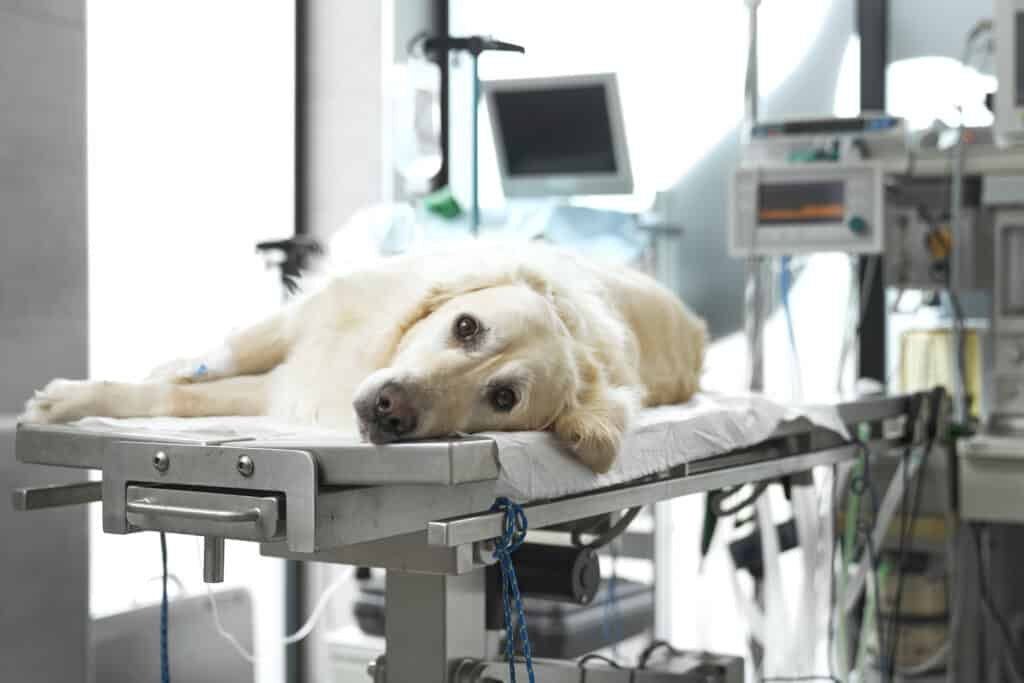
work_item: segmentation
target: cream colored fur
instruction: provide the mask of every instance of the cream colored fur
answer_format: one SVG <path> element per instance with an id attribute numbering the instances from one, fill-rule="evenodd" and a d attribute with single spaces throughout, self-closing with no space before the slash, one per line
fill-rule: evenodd
<path id="1" fill-rule="evenodd" d="M 705 345 L 705 326 L 674 295 L 648 277 L 623 268 L 600 266 L 548 247 L 475 242 L 424 253 L 395 257 L 329 281 L 323 288 L 262 323 L 229 336 L 223 347 L 200 358 L 177 360 L 162 366 L 142 384 L 55 380 L 27 403 L 24 422 L 63 422 L 91 415 L 122 416 L 264 415 L 351 430 L 360 426 L 352 404 L 369 401 L 389 382 L 409 387 L 419 415 L 415 432 L 403 436 L 417 438 L 493 430 L 551 429 L 588 467 L 600 473 L 612 466 L 623 434 L 639 406 L 687 401 L 698 388 Z M 452 337 L 453 323 L 462 314 L 472 314 L 484 328 L 479 344 L 469 348 Z M 519 402 L 510 411 L 496 411 L 487 394 L 498 386 L 513 386 Z"/>

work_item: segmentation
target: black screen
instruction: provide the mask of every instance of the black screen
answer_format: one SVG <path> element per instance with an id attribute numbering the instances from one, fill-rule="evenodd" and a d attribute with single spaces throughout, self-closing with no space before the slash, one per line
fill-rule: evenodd
<path id="1" fill-rule="evenodd" d="M 845 213 L 845 187 L 842 181 L 822 182 L 779 184 L 763 184 L 758 187 L 758 223 L 763 226 L 801 224 L 812 224 L 833 223 L 842 221 Z"/>
<path id="2" fill-rule="evenodd" d="M 1024 44 L 1022 44 L 1022 38 L 1024 38 L 1024 13 L 1018 12 L 1015 17 L 1015 43 L 1014 47 L 1015 55 L 1015 78 L 1016 90 L 1015 94 L 1017 107 L 1024 107 Z"/>
<path id="3" fill-rule="evenodd" d="M 545 90 L 496 92 L 493 97 L 510 175 L 539 175 L 601 173 L 616 173 L 616 167 L 611 128 L 604 86 L 594 85 Z"/>

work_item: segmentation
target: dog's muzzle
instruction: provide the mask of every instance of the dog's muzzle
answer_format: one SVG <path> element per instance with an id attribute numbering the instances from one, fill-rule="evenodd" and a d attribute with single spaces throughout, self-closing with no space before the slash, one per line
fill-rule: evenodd
<path id="1" fill-rule="evenodd" d="M 363 436 L 373 443 L 387 443 L 400 439 L 413 433 L 418 425 L 418 414 L 408 391 L 402 385 L 392 382 L 384 385 L 375 394 L 357 402 L 355 407 Z"/>

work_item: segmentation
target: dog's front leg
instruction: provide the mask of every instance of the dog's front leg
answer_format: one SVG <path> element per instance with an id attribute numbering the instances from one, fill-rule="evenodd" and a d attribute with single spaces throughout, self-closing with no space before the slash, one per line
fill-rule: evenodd
<path id="1" fill-rule="evenodd" d="M 147 378 L 147 382 L 164 383 L 190 383 L 207 382 L 232 376 L 261 374 L 269 371 L 282 362 L 287 354 L 293 338 L 291 331 L 290 314 L 286 311 L 230 335 L 220 346 L 196 357 L 177 359 L 157 367 Z"/>
<path id="2" fill-rule="evenodd" d="M 145 383 L 140 384 L 90 381 L 54 380 L 28 401 L 20 421 L 30 423 L 48 423 L 69 422 L 85 417 L 155 417 L 159 416 L 188 417 L 237 415 L 262 415 L 267 413 L 270 380 L 266 374 L 231 378 L 192 385 Z"/>

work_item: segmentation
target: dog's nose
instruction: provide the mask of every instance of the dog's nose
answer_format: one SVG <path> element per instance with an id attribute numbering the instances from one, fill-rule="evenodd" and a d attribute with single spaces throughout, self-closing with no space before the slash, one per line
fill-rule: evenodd
<path id="1" fill-rule="evenodd" d="M 377 395 L 374 410 L 376 421 L 380 429 L 395 436 L 400 436 L 414 430 L 416 425 L 417 417 L 408 394 L 400 384 L 388 384 L 381 388 Z"/>

